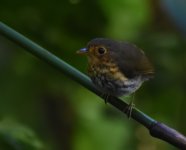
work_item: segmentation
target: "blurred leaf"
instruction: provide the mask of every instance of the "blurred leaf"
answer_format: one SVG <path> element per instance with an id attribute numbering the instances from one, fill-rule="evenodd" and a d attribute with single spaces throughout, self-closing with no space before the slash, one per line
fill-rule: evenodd
<path id="1" fill-rule="evenodd" d="M 137 37 L 139 33 L 139 30 L 143 28 L 144 25 L 150 21 L 150 12 L 149 5 L 150 3 L 146 0 L 115 0 L 113 4 L 113 1 L 111 0 L 102 0 L 101 2 L 103 10 L 104 10 L 107 15 L 109 22 L 107 26 L 107 30 L 108 36 L 111 36 L 112 38 L 126 39 L 132 39 Z"/>
<path id="2" fill-rule="evenodd" d="M 0 140 L 1 142 L 0 149 L 6 149 L 7 150 L 8 147 L 8 149 L 19 150 L 41 150 L 43 149 L 43 145 L 40 140 L 36 137 L 35 133 L 29 128 L 11 119 L 5 119 L 0 122 Z M 3 148 L 2 147 L 3 145 Z"/>

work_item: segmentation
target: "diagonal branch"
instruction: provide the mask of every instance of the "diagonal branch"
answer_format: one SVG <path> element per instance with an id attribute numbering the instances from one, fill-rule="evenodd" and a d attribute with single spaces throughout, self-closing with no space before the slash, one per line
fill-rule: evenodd
<path id="1" fill-rule="evenodd" d="M 40 59 L 46 62 L 54 67 L 77 82 L 104 99 L 104 97 L 102 93 L 95 88 L 88 77 L 59 58 L 45 49 L 30 40 L 14 30 L 9 27 L 1 22 L 0 23 L 0 34 L 1 34 L 15 43 L 22 47 L 27 51 L 31 53 Z M 132 118 L 146 127 L 149 131 L 152 136 L 163 140 L 183 150 L 186 150 L 186 137 L 180 133 L 162 123 L 160 123 L 145 114 L 139 110 L 137 109 L 133 109 L 131 116 Z M 123 109 L 124 110 L 128 104 L 121 100 L 115 97 L 111 96 L 110 95 L 107 99 L 108 103 L 109 103 L 115 107 L 123 113 L 124 113 Z"/>

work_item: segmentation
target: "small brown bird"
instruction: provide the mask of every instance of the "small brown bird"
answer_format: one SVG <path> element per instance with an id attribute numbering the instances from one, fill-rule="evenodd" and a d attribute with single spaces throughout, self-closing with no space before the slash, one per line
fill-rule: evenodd
<path id="1" fill-rule="evenodd" d="M 88 74 L 95 85 L 103 94 L 110 95 L 118 97 L 124 95 L 128 95 L 135 92 L 142 84 L 145 81 L 153 77 L 154 70 L 151 64 L 143 51 L 132 44 L 120 41 L 113 40 L 104 38 L 97 38 L 92 40 L 88 43 L 86 48 L 83 48 L 78 51 L 79 54 L 86 54 L 88 57 Z"/>

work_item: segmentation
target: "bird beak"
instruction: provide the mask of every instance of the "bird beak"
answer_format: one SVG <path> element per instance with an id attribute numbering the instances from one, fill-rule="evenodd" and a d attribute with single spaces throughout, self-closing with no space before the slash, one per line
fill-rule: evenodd
<path id="1" fill-rule="evenodd" d="M 75 53 L 79 54 L 87 54 L 88 52 L 88 48 L 82 48 Z"/>

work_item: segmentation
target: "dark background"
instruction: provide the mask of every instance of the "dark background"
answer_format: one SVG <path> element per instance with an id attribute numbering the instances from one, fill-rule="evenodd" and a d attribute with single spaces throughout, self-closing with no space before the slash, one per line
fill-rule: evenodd
<path id="1" fill-rule="evenodd" d="M 0 20 L 50 51 L 81 71 L 86 73 L 87 62 L 86 58 L 78 56 L 75 52 L 80 48 L 84 47 L 89 40 L 96 37 L 107 37 L 131 42 L 136 44 L 144 50 L 154 65 L 156 72 L 155 78 L 142 86 L 135 94 L 135 101 L 136 107 L 155 119 L 164 123 L 176 129 L 186 135 L 186 98 L 186 71 L 186 46 L 185 42 L 186 28 L 186 0 L 116 0 L 112 1 L 104 0 L 60 0 L 47 1 L 45 0 L 34 0 L 30 1 L 20 0 L 13 1 L 7 0 L 1 0 L 0 9 Z M 24 149 L 49 150 L 93 150 L 97 149 L 106 150 L 174 150 L 174 147 L 164 142 L 151 137 L 146 129 L 141 125 L 131 119 L 130 121 L 122 114 L 115 109 L 105 104 L 95 95 L 86 89 L 35 57 L 25 51 L 17 45 L 0 36 L 0 149 L 5 150 L 13 149 L 20 150 Z"/>

